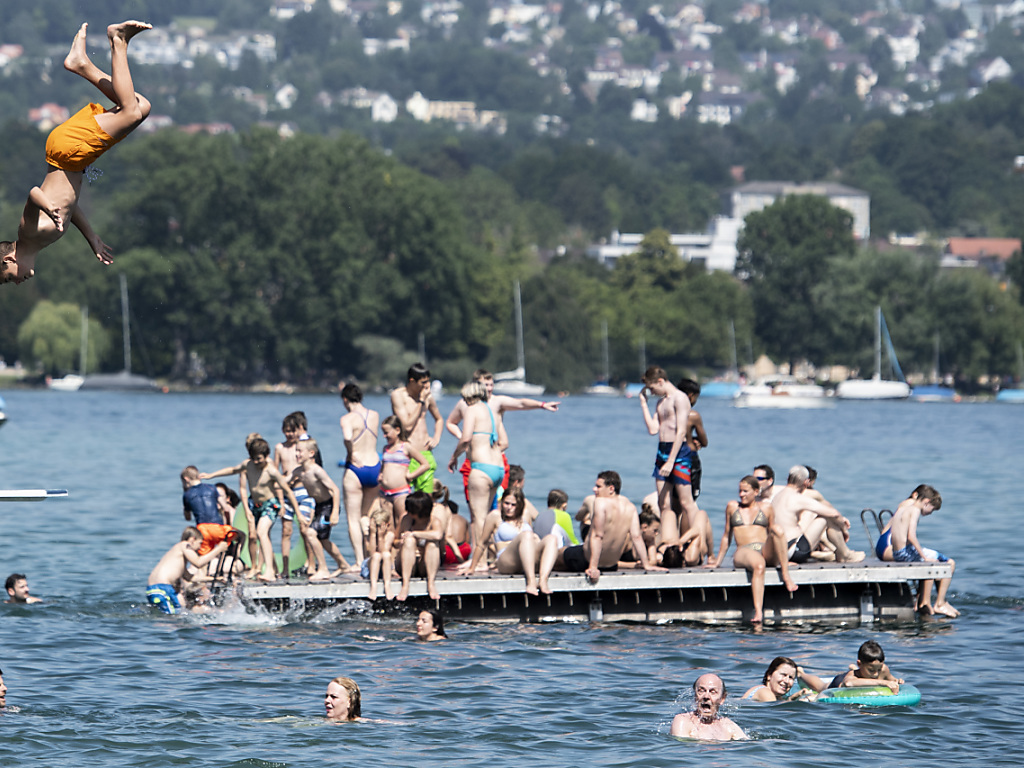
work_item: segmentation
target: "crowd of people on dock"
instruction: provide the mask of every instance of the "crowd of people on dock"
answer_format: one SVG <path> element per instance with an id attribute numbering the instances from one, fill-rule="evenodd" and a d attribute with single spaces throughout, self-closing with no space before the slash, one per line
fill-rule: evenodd
<path id="1" fill-rule="evenodd" d="M 761 464 L 739 481 L 737 497 L 725 509 L 724 531 L 715 554 L 710 516 L 698 504 L 702 471 L 698 453 L 709 441 L 697 404 L 701 387 L 690 378 L 673 385 L 660 367 L 647 369 L 639 399 L 645 427 L 659 439 L 653 470 L 654 488 L 638 508 L 622 494 L 622 478 L 613 470 L 601 471 L 576 515 L 580 533 L 577 538 L 564 489 L 550 489 L 545 510 L 539 510 L 525 497 L 525 469 L 508 463 L 504 414 L 521 410 L 557 411 L 559 403 L 493 394 L 494 376 L 478 369 L 445 420 L 432 393 L 430 371 L 419 362 L 408 369 L 406 384 L 390 392 L 392 414 L 385 417 L 365 404 L 359 386 L 347 383 L 339 389 L 345 412 L 339 421 L 347 453 L 341 486 L 329 477 L 303 412 L 289 413 L 282 422 L 283 440 L 272 447 L 260 434 L 250 433 L 245 442 L 248 459 L 205 474 L 193 465 L 182 470 L 184 517 L 193 523 L 149 575 L 148 600 L 167 612 L 181 611 L 180 584 L 191 581 L 190 600 L 202 609 L 207 581 L 241 576 L 266 582 L 291 577 L 299 567 L 310 582 L 326 581 L 348 572 L 369 580 L 369 599 L 407 600 L 413 578 L 424 578 L 428 597 L 438 600 L 437 575 L 445 567 L 464 575 L 485 571 L 523 575 L 527 594 L 551 593 L 550 577 L 555 572 L 582 573 L 595 584 L 604 572 L 633 567 L 651 571 L 682 567 L 721 567 L 734 540 L 733 564 L 750 572 L 754 624 L 762 623 L 766 569 L 777 567 L 786 590 L 798 590 L 789 568 L 814 559 L 856 563 L 866 555 L 849 547 L 850 522 L 814 488 L 817 474 L 810 466 L 792 466 L 783 485 L 776 485 L 772 467 Z M 878 542 L 877 555 L 881 560 L 953 562 L 920 544 L 916 537 L 917 521 L 942 505 L 937 491 L 922 484 L 897 509 Z M 448 488 L 435 475 L 438 463 L 433 454 L 445 428 L 457 439 L 447 469 L 461 474 L 469 515 L 464 517 Z M 917 606 L 922 612 L 958 615 L 945 599 L 950 579 L 941 579 L 933 606 L 930 584 L 922 585 Z M 331 537 L 342 511 L 355 560 L 349 564 Z M 224 484 L 210 485 L 202 481 L 235 475 L 239 477 L 238 494 Z M 275 554 L 270 531 L 280 517 L 280 561 Z M 299 558 L 292 558 L 291 537 L 297 523 L 302 549 Z"/>

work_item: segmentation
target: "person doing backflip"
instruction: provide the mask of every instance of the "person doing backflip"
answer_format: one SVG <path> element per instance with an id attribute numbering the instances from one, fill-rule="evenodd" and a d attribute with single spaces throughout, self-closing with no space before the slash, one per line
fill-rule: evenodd
<path id="1" fill-rule="evenodd" d="M 96 103 L 89 104 L 51 132 L 46 142 L 46 160 L 50 167 L 41 185 L 31 189 L 19 224 L 16 242 L 0 241 L 0 283 L 12 282 L 20 284 L 34 275 L 36 257 L 39 251 L 60 239 L 67 230 L 69 222 L 79 229 L 100 261 L 109 265 L 113 260 L 111 248 L 98 237 L 78 205 L 85 170 L 108 149 L 131 133 L 149 114 L 151 106 L 148 100 L 135 92 L 127 57 L 128 42 L 138 33 L 151 28 L 151 24 L 130 20 L 108 26 L 107 33 L 111 48 L 111 74 L 107 75 L 89 60 L 86 48 L 86 24 L 82 24 L 64 61 L 65 68 L 89 81 L 115 105 L 109 110 Z"/>

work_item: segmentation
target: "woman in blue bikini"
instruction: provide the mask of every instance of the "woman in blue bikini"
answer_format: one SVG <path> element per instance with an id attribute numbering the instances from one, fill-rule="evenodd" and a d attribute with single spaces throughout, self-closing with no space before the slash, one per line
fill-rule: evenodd
<path id="1" fill-rule="evenodd" d="M 480 547 L 474 547 L 472 561 L 458 567 L 458 572 L 465 574 L 473 572 L 484 558 L 486 550 L 493 539 L 496 556 L 495 566 L 500 574 L 524 574 L 526 579 L 526 594 L 539 595 L 537 573 L 540 538 L 523 518 L 525 498 L 520 488 L 510 488 L 502 497 L 498 510 L 488 514 L 485 521 Z"/>
<path id="2" fill-rule="evenodd" d="M 347 453 L 342 485 L 350 539 L 357 564 L 362 564 L 366 550 L 362 521 L 367 518 L 374 501 L 379 495 L 379 478 L 381 470 L 381 458 L 377 451 L 377 435 L 380 422 L 380 414 L 362 404 L 363 394 L 356 384 L 346 384 L 341 391 L 341 397 L 347 412 L 340 420 Z"/>
<path id="3" fill-rule="evenodd" d="M 454 472 L 461 453 L 466 452 L 471 463 L 467 489 L 471 515 L 472 547 L 475 554 L 482 537 L 485 518 L 491 509 L 497 487 L 501 484 L 504 474 L 504 466 L 499 445 L 507 445 L 507 440 L 502 423 L 496 419 L 487 401 L 487 391 L 483 383 L 474 381 L 466 384 L 461 393 L 466 405 L 462 430 L 462 434 L 449 463 L 449 471 Z"/>

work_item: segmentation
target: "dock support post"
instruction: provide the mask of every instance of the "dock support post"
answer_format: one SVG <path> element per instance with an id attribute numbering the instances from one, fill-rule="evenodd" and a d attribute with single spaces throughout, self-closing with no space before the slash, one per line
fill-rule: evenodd
<path id="1" fill-rule="evenodd" d="M 598 598 L 594 598 L 590 603 L 589 608 L 589 618 L 591 622 L 602 622 L 604 617 L 602 601 Z"/>
<path id="2" fill-rule="evenodd" d="M 870 625 L 874 623 L 874 610 L 873 595 L 869 586 L 862 593 L 860 601 L 860 623 Z"/>

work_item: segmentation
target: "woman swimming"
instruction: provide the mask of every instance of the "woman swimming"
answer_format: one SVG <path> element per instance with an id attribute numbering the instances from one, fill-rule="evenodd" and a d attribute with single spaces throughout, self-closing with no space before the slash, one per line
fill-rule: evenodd
<path id="1" fill-rule="evenodd" d="M 734 565 L 750 572 L 754 614 L 751 620 L 754 624 L 762 623 L 765 575 L 766 565 L 776 562 L 776 552 L 783 553 L 780 563 L 782 580 L 790 592 L 795 591 L 798 586 L 790 579 L 782 530 L 774 524 L 774 515 L 771 505 L 757 501 L 759 482 L 750 474 L 740 480 L 738 494 L 740 499 L 728 502 L 725 512 L 725 529 L 716 559 L 706 567 L 720 567 L 734 535 L 737 547 L 734 557 Z"/>
<path id="2" fill-rule="evenodd" d="M 362 720 L 361 715 L 361 694 L 358 684 L 349 677 L 337 677 L 328 684 L 324 700 L 326 720 L 336 722 L 349 722 Z"/>
<path id="3" fill-rule="evenodd" d="M 502 423 L 496 419 L 487 401 L 487 390 L 481 382 L 470 382 L 464 386 L 461 393 L 466 406 L 461 437 L 449 462 L 449 471 L 454 472 L 460 455 L 465 451 L 472 464 L 467 487 L 471 517 L 472 547 L 475 555 L 480 543 L 487 539 L 483 535 L 484 521 L 491 509 L 496 491 L 504 476 L 504 464 L 499 446 L 508 444 Z"/>
<path id="4" fill-rule="evenodd" d="M 424 610 L 419 613 L 416 625 L 416 633 L 418 641 L 431 642 L 447 639 L 444 627 L 443 617 L 439 611 L 435 610 Z"/>
<path id="5" fill-rule="evenodd" d="M 473 557 L 469 563 L 459 566 L 458 571 L 464 574 L 476 569 L 492 539 L 496 550 L 496 569 L 503 574 L 524 574 L 526 579 L 526 593 L 533 595 L 539 595 L 537 573 L 540 539 L 533 531 L 530 525 L 524 521 L 525 498 L 520 488 L 509 488 L 499 504 L 499 511 L 487 514 L 479 546 L 473 547 Z"/>
<path id="6" fill-rule="evenodd" d="M 374 500 L 378 497 L 379 479 L 382 467 L 381 458 L 377 451 L 377 436 L 380 419 L 380 414 L 362 404 L 363 394 L 356 384 L 346 384 L 341 391 L 341 397 L 347 413 L 339 419 L 347 453 L 342 485 L 350 539 L 357 564 L 362 564 L 365 551 L 365 540 L 362 530 L 362 520 L 367 517 Z"/>
<path id="7" fill-rule="evenodd" d="M 764 675 L 762 683 L 749 689 L 741 698 L 762 702 L 772 702 L 787 699 L 797 677 L 798 666 L 791 658 L 779 656 L 772 660 Z"/>

